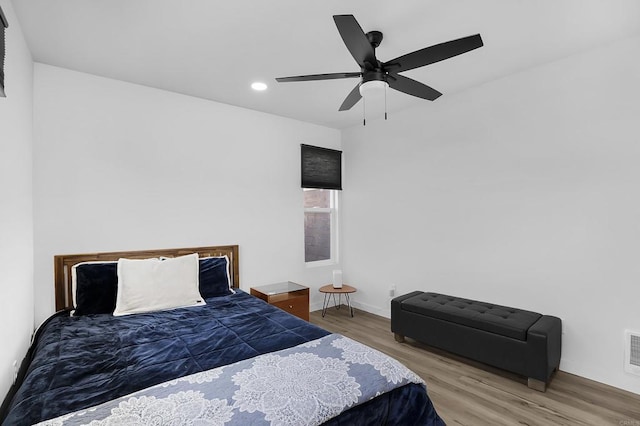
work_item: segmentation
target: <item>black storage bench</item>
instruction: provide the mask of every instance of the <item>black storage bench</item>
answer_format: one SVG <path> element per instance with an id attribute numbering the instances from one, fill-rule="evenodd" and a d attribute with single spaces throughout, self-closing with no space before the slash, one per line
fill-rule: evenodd
<path id="1" fill-rule="evenodd" d="M 395 298 L 391 301 L 391 329 L 398 342 L 403 342 L 405 336 L 434 347 L 527 377 L 529 387 L 544 392 L 553 372 L 558 369 L 561 355 L 561 322 L 559 318 L 514 308 L 430 292 L 415 291 Z"/>

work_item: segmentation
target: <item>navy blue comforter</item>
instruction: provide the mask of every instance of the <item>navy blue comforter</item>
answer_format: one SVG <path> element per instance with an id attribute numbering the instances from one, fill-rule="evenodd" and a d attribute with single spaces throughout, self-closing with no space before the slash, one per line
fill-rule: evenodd
<path id="1" fill-rule="evenodd" d="M 139 314 L 120 317 L 105 314 L 74 317 L 57 315 L 44 325 L 34 345 L 33 358 L 23 382 L 14 397 L 3 425 L 27 425 L 99 404 L 162 382 L 303 343 L 327 335 L 327 331 L 295 317 L 239 290 L 235 295 L 207 299 L 207 305 L 146 314 Z M 328 423 L 333 424 L 444 424 L 437 415 L 423 387 L 419 385 L 407 385 L 350 410 Z"/>

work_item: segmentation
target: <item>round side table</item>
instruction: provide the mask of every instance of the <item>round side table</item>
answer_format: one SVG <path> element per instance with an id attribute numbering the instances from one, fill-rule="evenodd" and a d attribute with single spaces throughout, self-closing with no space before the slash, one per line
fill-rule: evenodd
<path id="1" fill-rule="evenodd" d="M 324 297 L 322 313 L 322 317 L 324 317 L 326 313 L 331 297 L 333 297 L 334 305 L 337 310 L 339 310 L 341 305 L 341 296 L 344 295 L 346 299 L 348 308 L 352 318 L 354 316 L 353 312 L 353 308 L 350 302 L 350 294 L 354 293 L 358 290 L 351 286 L 345 284 L 340 288 L 334 288 L 332 284 L 329 284 L 324 286 L 320 287 L 319 292 L 324 293 Z M 338 299 L 337 304 L 335 297 L 336 293 L 338 295 Z"/>

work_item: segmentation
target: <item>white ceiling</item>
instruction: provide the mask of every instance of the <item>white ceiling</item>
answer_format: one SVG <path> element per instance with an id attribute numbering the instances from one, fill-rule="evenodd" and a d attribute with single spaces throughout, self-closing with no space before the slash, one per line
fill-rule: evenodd
<path id="1" fill-rule="evenodd" d="M 436 88 L 446 96 L 545 63 L 640 33 L 640 1 L 636 0 L 348 0 L 226 0 L 12 0 L 35 61 L 102 76 L 176 92 L 337 128 L 361 124 L 363 114 L 361 102 L 346 113 L 337 109 L 358 79 L 286 83 L 276 83 L 274 77 L 333 72 L 358 72 L 359 68 L 345 47 L 332 19 L 333 14 L 354 14 L 364 31 L 377 30 L 384 32 L 384 40 L 376 52 L 378 59 L 384 61 L 421 48 L 449 40 L 480 33 L 486 45 L 478 50 L 404 74 Z M 390 113 L 428 101 L 390 90 L 388 94 L 388 109 Z M 250 83 L 257 80 L 264 81 L 270 86 L 264 93 L 250 90 Z M 430 107 L 437 108 L 438 99 Z"/>

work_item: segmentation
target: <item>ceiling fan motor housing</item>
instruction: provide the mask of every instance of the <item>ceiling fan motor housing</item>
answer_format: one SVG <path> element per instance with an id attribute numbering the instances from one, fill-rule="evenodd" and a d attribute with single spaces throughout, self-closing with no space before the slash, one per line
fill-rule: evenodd
<path id="1" fill-rule="evenodd" d="M 365 83 L 369 81 L 380 81 L 387 82 L 387 75 L 384 71 L 380 70 L 375 70 L 371 71 L 362 69 L 362 83 Z"/>

